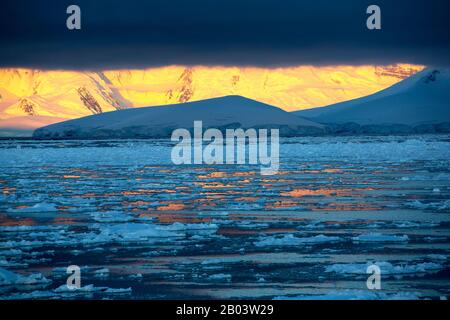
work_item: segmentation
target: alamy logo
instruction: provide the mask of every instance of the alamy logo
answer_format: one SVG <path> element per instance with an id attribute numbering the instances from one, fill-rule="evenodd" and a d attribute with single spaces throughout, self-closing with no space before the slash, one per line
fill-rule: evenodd
<path id="1" fill-rule="evenodd" d="M 81 271 L 79 266 L 75 265 L 71 265 L 67 268 L 66 272 L 67 274 L 71 274 L 67 279 L 66 283 L 68 289 L 73 290 L 80 289 L 81 287 Z"/>
<path id="2" fill-rule="evenodd" d="M 171 160 L 175 165 L 187 164 L 260 164 L 260 171 L 262 175 L 273 175 L 277 173 L 279 168 L 279 129 L 270 129 L 270 144 L 269 141 L 268 129 L 226 129 L 225 138 L 219 129 L 209 128 L 203 133 L 203 128 L 202 121 L 194 121 L 193 138 L 189 130 L 185 129 L 177 129 L 172 132 L 171 141 L 178 142 L 173 148 L 171 154 Z M 205 147 L 202 142 L 208 142 Z"/>
<path id="3" fill-rule="evenodd" d="M 368 289 L 371 290 L 380 290 L 381 288 L 381 270 L 379 266 L 377 265 L 373 264 L 369 266 L 368 265 L 366 272 L 367 274 L 371 274 L 368 278 L 366 284 Z"/>
<path id="4" fill-rule="evenodd" d="M 369 30 L 380 30 L 381 28 L 381 10 L 379 6 L 375 5 L 371 5 L 367 8 L 366 13 L 371 15 L 367 18 L 366 25 Z"/>
<path id="5" fill-rule="evenodd" d="M 81 10 L 79 6 L 77 5 L 71 5 L 67 7 L 66 12 L 66 13 L 71 15 L 66 19 L 66 25 L 69 30 L 80 30 L 81 28 Z"/>

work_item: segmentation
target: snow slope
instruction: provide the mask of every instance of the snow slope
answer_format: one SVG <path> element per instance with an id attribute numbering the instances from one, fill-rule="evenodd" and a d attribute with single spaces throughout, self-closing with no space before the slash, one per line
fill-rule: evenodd
<path id="1" fill-rule="evenodd" d="M 319 124 L 299 117 L 273 106 L 239 96 L 226 96 L 223 97 L 166 106 L 149 107 L 121 110 L 94 115 L 51 125 L 36 130 L 33 135 L 39 138 L 89 138 L 112 137 L 118 138 L 139 137 L 169 137 L 173 130 L 179 128 L 191 129 L 195 121 L 202 120 L 204 128 L 209 127 L 220 128 L 229 127 L 256 128 L 266 127 L 271 128 L 281 128 L 286 135 L 301 132 L 322 132 L 323 126 Z"/>
<path id="2" fill-rule="evenodd" d="M 388 125 L 397 124 L 411 126 L 426 125 L 450 122 L 450 70 L 426 69 L 386 89 L 368 96 L 324 107 L 297 111 L 293 113 L 321 123 L 332 123 L 339 124 L 352 122 L 362 125 Z"/>

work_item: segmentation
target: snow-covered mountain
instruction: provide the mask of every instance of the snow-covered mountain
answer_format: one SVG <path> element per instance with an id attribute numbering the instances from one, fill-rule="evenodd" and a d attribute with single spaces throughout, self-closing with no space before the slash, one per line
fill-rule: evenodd
<path id="1" fill-rule="evenodd" d="M 229 95 L 240 95 L 279 107 L 288 111 L 325 105 L 367 95 L 390 86 L 422 69 L 422 66 L 406 65 L 395 65 L 391 66 L 338 66 L 320 67 L 308 66 L 286 67 L 273 69 L 250 67 L 167 66 L 142 70 L 109 70 L 87 71 L 14 69 L 0 69 L 0 136 L 7 129 L 31 130 L 40 126 L 99 113 L 122 109 L 189 102 Z"/>
<path id="2" fill-rule="evenodd" d="M 160 137 L 169 137 L 174 129 L 183 128 L 192 129 L 195 121 L 202 120 L 204 128 L 211 127 L 223 129 L 229 127 L 254 128 L 280 128 L 280 134 L 285 135 L 304 133 L 323 133 L 323 126 L 317 123 L 299 117 L 276 107 L 253 100 L 239 96 L 226 96 L 223 97 L 166 106 L 159 106 L 121 110 L 103 113 L 50 125 L 39 129 L 34 132 L 34 137 L 41 138 L 111 138 Z"/>
<path id="3" fill-rule="evenodd" d="M 47 71 L 24 69 L 2 69 L 0 73 L 0 135 L 28 135 L 38 127 L 49 124 L 102 112 L 126 108 L 130 106 L 117 91 L 110 87 L 102 72 Z"/>
<path id="4" fill-rule="evenodd" d="M 386 89 L 371 95 L 361 98 L 324 107 L 294 112 L 292 113 L 324 124 L 337 124 L 354 123 L 361 126 L 395 127 L 397 125 L 433 131 L 433 126 L 439 125 L 447 128 L 450 121 L 450 69 L 426 69 Z"/>

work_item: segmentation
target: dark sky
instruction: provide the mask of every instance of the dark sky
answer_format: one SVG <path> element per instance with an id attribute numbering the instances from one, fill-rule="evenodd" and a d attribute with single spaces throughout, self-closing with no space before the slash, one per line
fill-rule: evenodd
<path id="1" fill-rule="evenodd" d="M 0 67 L 26 67 L 75 69 L 136 68 L 176 64 L 280 66 L 306 64 L 321 65 L 344 64 L 387 64 L 401 62 L 441 66 L 450 64 L 450 1 L 446 0 L 210 0 L 106 0 L 2 0 L 0 6 Z M 82 12 L 82 31 L 69 31 L 66 27 L 66 7 L 71 4 L 79 4 Z M 382 31 L 369 31 L 366 27 L 366 8 L 371 4 L 380 5 L 382 12 Z"/>

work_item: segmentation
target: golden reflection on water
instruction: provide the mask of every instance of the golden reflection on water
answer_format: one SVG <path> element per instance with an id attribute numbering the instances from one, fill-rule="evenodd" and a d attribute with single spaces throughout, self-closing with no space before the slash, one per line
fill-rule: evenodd
<path id="1" fill-rule="evenodd" d="M 254 202 L 258 200 L 258 198 L 256 197 L 246 196 L 248 197 L 241 197 L 234 199 L 235 201 L 242 202 L 246 202 L 246 201 L 250 202 Z"/>
<path id="2" fill-rule="evenodd" d="M 247 171 L 249 172 L 235 172 L 231 173 L 231 175 L 229 176 L 235 177 L 250 176 L 254 176 L 255 174 L 255 172 Z"/>
<path id="3" fill-rule="evenodd" d="M 280 200 L 273 203 L 269 203 L 264 206 L 265 209 L 275 209 L 290 208 L 299 206 L 299 203 L 295 202 L 291 200 Z"/>
<path id="4" fill-rule="evenodd" d="M 197 186 L 201 187 L 205 189 L 224 188 L 233 188 L 237 186 L 230 184 L 225 184 L 218 182 L 209 182 L 211 183 L 203 182 L 195 182 L 193 183 L 196 187 Z"/>
<path id="5" fill-rule="evenodd" d="M 343 173 L 343 170 L 339 169 L 325 169 L 321 171 L 324 173 Z"/>
<path id="6" fill-rule="evenodd" d="M 29 218 L 20 218 L 20 220 L 14 219 L 6 215 L 0 214 L 0 226 L 12 226 L 10 227 L 17 226 L 28 226 L 35 225 L 36 223 L 33 219 Z"/>
<path id="7" fill-rule="evenodd" d="M 357 195 L 360 195 L 362 191 L 372 191 L 375 189 L 367 187 L 368 188 L 357 188 L 349 189 L 351 188 L 343 189 L 322 188 L 320 189 L 305 189 L 297 188 L 287 192 L 281 192 L 280 195 L 283 196 L 292 197 L 296 198 L 308 196 L 324 196 L 328 197 L 332 196 L 339 197 L 349 197 Z"/>
<path id="8" fill-rule="evenodd" d="M 16 192 L 18 190 L 14 187 L 10 187 L 6 186 L 2 188 L 2 193 L 5 195 L 10 195 Z"/>
<path id="9" fill-rule="evenodd" d="M 138 200 L 134 201 L 123 201 L 121 204 L 124 206 L 142 206 L 149 205 L 153 202 L 149 201 Z"/>
<path id="10" fill-rule="evenodd" d="M 58 211 L 64 211 L 72 209 L 76 209 L 78 207 L 72 206 L 63 205 L 65 206 L 60 205 L 62 206 L 58 206 L 56 207 Z"/>
<path id="11" fill-rule="evenodd" d="M 298 198 L 296 197 L 313 196 L 350 196 L 352 193 L 352 189 L 327 189 L 323 188 L 325 189 L 318 189 L 314 190 L 310 189 L 295 189 L 291 191 L 285 192 L 281 192 L 280 195 L 282 196 L 293 197 Z"/>
<path id="12" fill-rule="evenodd" d="M 143 213 L 138 216 L 141 218 L 150 217 L 156 218 L 159 223 L 173 223 L 177 222 L 184 223 L 207 223 L 211 222 L 211 217 L 199 217 L 194 213 L 169 213 L 163 212 L 165 213 Z"/>
<path id="13" fill-rule="evenodd" d="M 226 177 L 226 173 L 224 172 L 213 172 L 208 174 L 202 175 L 197 175 L 197 178 L 202 179 L 217 178 L 221 178 Z"/>
<path id="14" fill-rule="evenodd" d="M 53 219 L 53 223 L 57 225 L 71 225 L 76 223 L 77 221 L 77 220 L 73 218 L 61 217 L 55 217 L 57 218 Z"/>
<path id="15" fill-rule="evenodd" d="M 179 211 L 185 209 L 185 205 L 182 203 L 169 203 L 165 205 L 157 207 L 157 210 L 160 211 Z"/>

